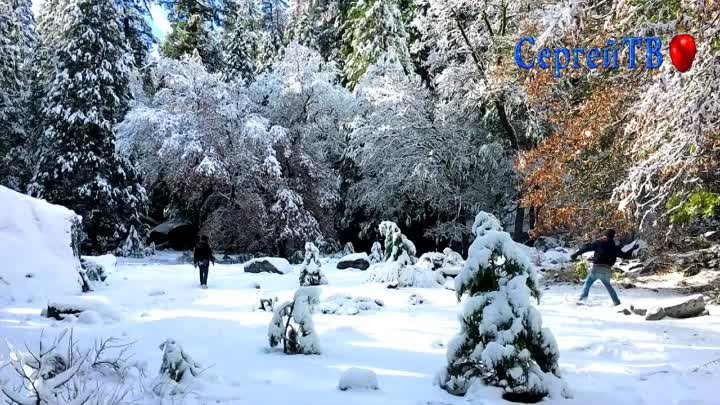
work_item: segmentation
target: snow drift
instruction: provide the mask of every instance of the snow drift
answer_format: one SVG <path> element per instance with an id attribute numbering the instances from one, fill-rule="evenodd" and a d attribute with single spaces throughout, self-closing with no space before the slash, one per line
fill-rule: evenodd
<path id="1" fill-rule="evenodd" d="M 15 301 L 32 301 L 56 295 L 81 292 L 82 282 L 78 271 L 80 264 L 72 249 L 74 224 L 79 223 L 79 216 L 69 209 L 21 194 L 0 185 L 0 204 L 3 208 L 0 213 L 0 255 L 2 262 L 0 269 L 0 300 Z"/>

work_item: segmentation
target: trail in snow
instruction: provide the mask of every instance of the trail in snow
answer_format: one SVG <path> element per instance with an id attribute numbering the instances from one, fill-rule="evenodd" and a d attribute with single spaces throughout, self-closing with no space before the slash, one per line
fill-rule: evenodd
<path id="1" fill-rule="evenodd" d="M 450 404 L 468 403 L 466 398 L 455 398 L 433 385 L 434 376 L 446 363 L 444 344 L 459 330 L 457 316 L 459 309 L 454 292 L 442 289 L 385 290 L 381 284 L 364 284 L 365 272 L 335 270 L 331 262 L 323 266 L 330 284 L 322 287 L 321 300 L 339 293 L 382 300 L 385 306 L 353 316 L 314 314 L 323 354 L 319 356 L 288 356 L 268 349 L 267 329 L 272 313 L 254 310 L 260 284 L 262 294 L 289 299 L 297 287 L 297 266 L 287 275 L 243 273 L 241 265 L 217 265 L 210 269 L 209 290 L 199 290 L 197 272 L 190 264 L 176 264 L 174 255 L 164 254 L 153 260 L 123 261 L 109 279 L 110 285 L 87 296 L 109 304 L 122 316 L 118 322 L 107 317 L 99 324 L 57 322 L 39 317 L 44 302 L 20 303 L 0 307 L 0 335 L 16 343 L 37 341 L 42 329 L 48 336 L 72 325 L 80 342 L 91 346 L 93 338 L 116 336 L 135 342 L 136 359 L 147 361 L 151 375 L 159 368 L 162 353 L 157 346 L 168 337 L 175 338 L 191 356 L 208 368 L 184 402 L 188 404 L 216 403 L 285 405 Z M 720 316 L 647 322 L 642 317 L 618 315 L 601 285 L 593 287 L 588 306 L 577 307 L 570 299 L 579 294 L 579 287 L 553 286 L 545 291 L 539 307 L 546 325 L 554 332 L 561 350 L 561 369 L 575 396 L 571 400 L 547 399 L 544 404 L 720 405 L 716 392 L 720 366 L 709 366 L 694 372 L 695 367 L 720 357 Z M 378 374 L 380 391 L 339 391 L 336 386 L 343 371 L 352 367 L 369 368 Z M 645 307 L 674 297 L 645 290 L 619 290 L 624 303 Z M 474 404 L 505 404 L 495 388 L 483 388 L 472 394 Z M 426 303 L 410 306 L 408 298 L 417 292 Z M 7 355 L 7 348 L 1 348 L 0 361 Z"/>

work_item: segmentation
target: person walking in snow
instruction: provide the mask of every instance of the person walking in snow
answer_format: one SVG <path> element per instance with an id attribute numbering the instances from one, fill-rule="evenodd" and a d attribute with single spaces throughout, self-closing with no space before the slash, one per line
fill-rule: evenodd
<path id="1" fill-rule="evenodd" d="M 603 237 L 582 246 L 570 256 L 573 261 L 586 252 L 594 252 L 592 260 L 592 266 L 585 281 L 584 287 L 579 299 L 579 304 L 583 303 L 587 298 L 590 290 L 595 281 L 600 280 L 607 290 L 615 306 L 621 304 L 616 292 L 611 284 L 611 269 L 618 257 L 625 259 L 631 258 L 632 252 L 638 248 L 637 244 L 627 252 L 622 251 L 621 246 L 616 245 L 615 238 L 616 233 L 612 228 L 605 231 Z"/>
<path id="2" fill-rule="evenodd" d="M 194 266 L 200 270 L 200 280 L 201 288 L 206 289 L 210 262 L 215 263 L 215 258 L 211 249 L 207 235 L 202 235 L 194 250 Z"/>

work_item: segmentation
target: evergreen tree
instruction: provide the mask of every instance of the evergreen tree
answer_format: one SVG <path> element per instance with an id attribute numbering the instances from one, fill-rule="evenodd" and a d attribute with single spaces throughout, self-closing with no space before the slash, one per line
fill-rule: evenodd
<path id="1" fill-rule="evenodd" d="M 29 179 L 29 161 L 26 149 L 29 133 L 29 107 L 30 95 L 28 91 L 31 77 L 30 66 L 30 59 L 35 42 L 34 25 L 30 0 L 0 0 L 0 184 L 6 185 L 16 190 L 22 190 Z"/>
<path id="2" fill-rule="evenodd" d="M 41 32 L 45 37 L 41 39 L 49 51 L 49 63 L 56 67 L 48 75 L 48 91 L 42 102 L 42 135 L 36 170 L 30 189 L 33 195 L 70 208 L 82 216 L 87 237 L 85 249 L 96 252 L 105 252 L 116 246 L 126 235 L 131 224 L 137 226 L 146 201 L 145 193 L 131 164 L 115 153 L 114 127 L 127 111 L 130 98 L 128 87 L 131 62 L 131 53 L 120 24 L 121 14 L 112 0 L 69 0 L 64 7 L 57 9 L 57 23 L 50 24 L 45 28 L 61 28 L 60 33 L 52 29 Z"/>
<path id="3" fill-rule="evenodd" d="M 235 0 L 227 3 L 231 6 L 228 11 L 232 14 L 226 15 L 225 30 L 225 35 L 223 39 L 223 50 L 224 54 L 223 61 L 223 72 L 225 80 L 239 80 L 252 81 L 256 72 L 259 48 L 263 29 L 262 13 L 257 0 Z"/>
<path id="4" fill-rule="evenodd" d="M 464 395 L 475 380 L 505 388 L 504 398 L 511 401 L 536 402 L 550 394 L 569 395 L 563 383 L 559 381 L 558 348 L 551 331 L 542 327 L 541 314 L 531 305 L 530 296 L 539 299 L 540 293 L 537 277 L 526 254 L 516 246 L 508 233 L 502 231 L 501 223 L 491 214 L 479 212 L 472 228 L 476 238 L 469 249 L 468 259 L 463 270 L 455 279 L 455 290 L 459 300 L 466 292 L 470 295 L 461 317 L 461 331 L 448 345 L 448 368 L 438 376 L 440 386 L 455 395 Z M 561 388 L 561 392 L 551 392 L 556 387 Z"/>
<path id="5" fill-rule="evenodd" d="M 220 58 L 219 49 L 213 30 L 220 24 L 221 8 L 218 0 L 179 0 L 175 2 L 165 3 L 169 9 L 168 17 L 172 27 L 172 31 L 168 36 L 162 46 L 163 53 L 169 57 L 179 59 L 184 55 L 198 54 L 205 65 L 212 71 L 216 71 L 220 65 Z"/>
<path id="6" fill-rule="evenodd" d="M 410 74 L 414 70 L 408 47 L 408 35 L 406 31 L 399 0 L 357 0 L 349 10 L 345 19 L 343 27 L 343 54 L 345 78 L 350 86 L 354 87 L 364 75 L 369 67 L 377 62 L 383 54 L 390 50 L 394 50 L 406 74 Z"/>
<path id="7" fill-rule="evenodd" d="M 144 0 L 119 0 L 119 8 L 121 12 L 122 29 L 125 37 L 131 50 L 134 64 L 137 69 L 144 73 L 149 72 L 145 67 L 148 62 L 148 58 L 151 47 L 155 44 L 155 39 L 148 21 L 149 11 Z"/>

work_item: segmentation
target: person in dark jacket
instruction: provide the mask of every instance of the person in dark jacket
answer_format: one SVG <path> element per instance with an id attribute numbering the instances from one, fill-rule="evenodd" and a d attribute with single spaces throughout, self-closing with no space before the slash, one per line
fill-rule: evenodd
<path id="1" fill-rule="evenodd" d="M 194 259 L 194 266 L 200 270 L 200 280 L 201 288 L 207 288 L 207 282 L 210 262 L 215 263 L 215 258 L 211 249 L 207 235 L 202 235 L 194 250 L 193 261 Z"/>
<path id="2" fill-rule="evenodd" d="M 573 254 L 570 259 L 575 260 L 581 255 L 587 252 L 594 252 L 592 259 L 592 266 L 589 272 L 582 292 L 579 298 L 579 303 L 584 302 L 588 296 L 591 288 L 595 281 L 600 280 L 607 290 L 613 302 L 616 306 L 621 304 L 616 292 L 611 284 L 611 269 L 618 257 L 625 259 L 631 258 L 632 252 L 638 248 L 637 244 L 627 252 L 622 251 L 621 246 L 617 245 L 615 241 L 615 231 L 609 228 L 601 238 L 584 245 Z"/>

